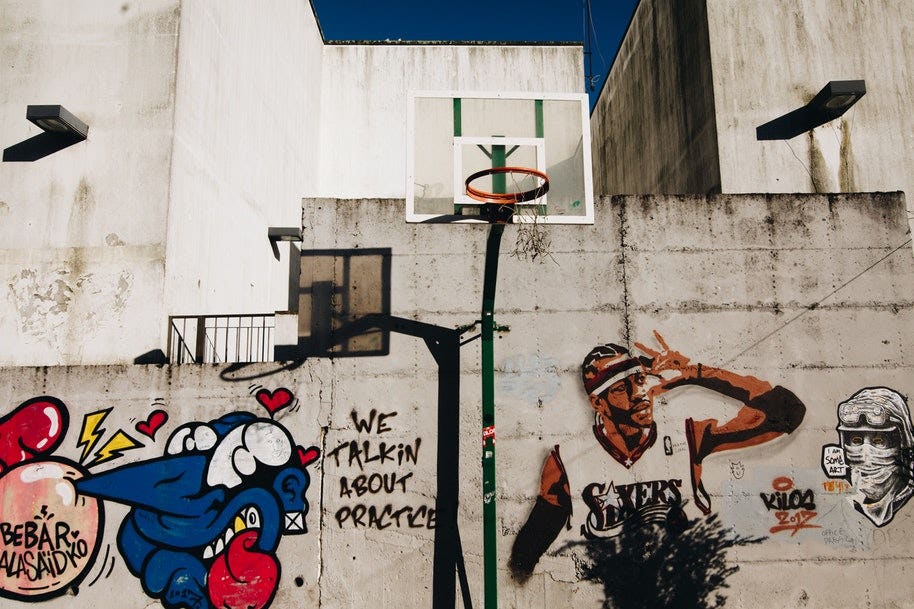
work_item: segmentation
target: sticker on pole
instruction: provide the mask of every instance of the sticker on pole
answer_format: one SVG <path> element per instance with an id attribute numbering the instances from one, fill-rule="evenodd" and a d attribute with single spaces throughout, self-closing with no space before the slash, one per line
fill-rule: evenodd
<path id="1" fill-rule="evenodd" d="M 493 446 L 495 442 L 495 426 L 493 425 L 483 428 L 482 439 L 483 447 L 485 447 L 487 439 L 491 438 Z"/>

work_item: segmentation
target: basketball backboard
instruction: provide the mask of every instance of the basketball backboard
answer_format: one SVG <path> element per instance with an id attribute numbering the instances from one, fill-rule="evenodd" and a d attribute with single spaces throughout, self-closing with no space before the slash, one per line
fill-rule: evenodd
<path id="1" fill-rule="evenodd" d="M 483 170 L 508 166 L 529 168 L 548 175 L 548 193 L 518 205 L 510 221 L 552 224 L 592 224 L 594 220 L 588 97 L 584 94 L 444 92 L 411 92 L 408 97 L 407 118 L 407 183 L 406 222 L 480 222 L 480 203 L 466 195 L 466 179 Z M 473 181 L 473 186 L 491 192 L 526 192 L 538 185 L 530 176 L 527 183 L 512 173 L 507 176 L 516 183 L 505 183 L 505 175 L 496 173 Z"/>

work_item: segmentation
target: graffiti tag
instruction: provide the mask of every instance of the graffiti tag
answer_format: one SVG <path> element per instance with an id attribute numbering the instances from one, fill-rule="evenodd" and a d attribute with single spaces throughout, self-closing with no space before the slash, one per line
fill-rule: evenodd
<path id="1" fill-rule="evenodd" d="M 377 436 L 393 431 L 389 420 L 398 415 L 397 411 L 380 412 L 372 408 L 367 417 L 362 417 L 354 409 L 349 415 L 357 433 L 361 436 L 368 435 L 370 439 L 352 439 L 341 442 L 326 454 L 337 468 L 357 469 L 358 474 L 341 476 L 339 480 L 338 495 L 341 499 L 351 500 L 362 499 L 367 500 L 375 496 L 403 495 L 409 493 L 414 472 L 404 469 L 418 464 L 421 438 L 417 437 L 410 442 L 377 440 Z M 334 517 L 340 529 L 346 524 L 356 528 L 362 527 L 383 530 L 390 527 L 401 528 L 435 528 L 435 509 L 427 505 L 416 506 L 390 503 L 378 505 L 358 501 L 341 506 L 335 513 Z M 374 471 L 386 467 L 394 467 L 394 471 Z"/>
<path id="2" fill-rule="evenodd" d="M 773 479 L 772 484 L 773 492 L 759 494 L 767 510 L 774 512 L 777 523 L 768 530 L 771 534 L 788 531 L 793 536 L 802 529 L 819 528 L 821 526 L 810 523 L 817 515 L 813 489 L 802 490 L 795 488 L 793 480 L 785 476 Z"/>

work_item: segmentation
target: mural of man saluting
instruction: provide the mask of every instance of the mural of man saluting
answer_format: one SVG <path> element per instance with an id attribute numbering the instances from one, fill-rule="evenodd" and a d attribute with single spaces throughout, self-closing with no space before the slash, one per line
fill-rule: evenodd
<path id="1" fill-rule="evenodd" d="M 723 424 L 714 419 L 696 421 L 688 417 L 684 421 L 691 462 L 691 481 L 695 504 L 705 514 L 710 513 L 710 498 L 701 481 L 702 462 L 709 454 L 761 444 L 797 429 L 805 414 L 805 406 L 793 393 L 781 386 L 774 386 L 760 379 L 701 364 L 693 364 L 680 352 L 671 349 L 656 330 L 654 336 L 660 347 L 658 351 L 636 341 L 635 346 L 646 355 L 634 357 L 624 347 L 611 343 L 596 347 L 586 357 L 582 366 L 582 379 L 592 407 L 596 413 L 594 433 L 598 441 L 614 459 L 629 468 L 654 444 L 657 434 L 653 413 L 655 398 L 677 387 L 695 385 L 735 399 L 743 404 L 734 418 Z"/>
<path id="2" fill-rule="evenodd" d="M 587 354 L 581 368 L 583 385 L 594 413 L 593 433 L 600 446 L 625 469 L 620 471 L 609 461 L 598 466 L 606 471 L 606 480 L 625 487 L 630 498 L 635 486 L 622 474 L 631 468 L 649 451 L 664 451 L 663 446 L 654 447 L 659 432 L 654 417 L 655 399 L 676 388 L 691 385 L 736 400 L 740 405 L 734 417 L 722 424 L 714 418 L 696 420 L 684 413 L 682 421 L 687 445 L 692 494 L 695 506 L 704 514 L 711 513 L 711 499 L 702 482 L 702 464 L 707 455 L 759 445 L 794 431 L 803 420 L 806 408 L 801 400 L 786 388 L 749 376 L 691 361 L 680 352 L 670 348 L 660 334 L 655 331 L 657 350 L 635 341 L 638 355 L 615 343 L 600 344 Z M 509 565 L 515 578 L 523 582 L 565 525 L 570 528 L 572 483 L 576 472 L 565 470 L 557 445 L 547 458 L 541 477 L 541 493 L 515 541 Z M 617 486 L 600 483 L 587 485 L 593 492 L 584 491 L 584 501 L 592 511 L 609 503 L 610 507 L 596 527 L 582 526 L 582 535 L 610 536 L 640 517 L 630 512 L 641 508 L 623 503 Z M 667 509 L 669 519 L 683 516 L 677 479 L 645 482 L 639 477 L 631 481 L 644 483 L 640 488 L 651 515 L 645 515 L 644 522 L 653 522 L 658 510 Z M 610 512 L 616 520 L 605 522 Z"/>

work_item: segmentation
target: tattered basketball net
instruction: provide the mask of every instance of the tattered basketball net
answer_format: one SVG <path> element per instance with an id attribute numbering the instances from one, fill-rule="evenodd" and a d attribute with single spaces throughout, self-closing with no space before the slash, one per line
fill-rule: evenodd
<path id="1" fill-rule="evenodd" d="M 481 215 L 496 223 L 506 223 L 516 214 L 520 216 L 517 237 L 512 256 L 526 260 L 534 260 L 545 255 L 549 255 L 550 240 L 542 225 L 538 221 L 540 206 L 538 202 L 549 190 L 549 178 L 545 173 L 535 169 L 523 167 L 493 167 L 472 174 L 465 179 L 466 196 L 485 204 Z M 496 174 L 505 174 L 513 189 L 512 192 L 498 193 L 482 190 L 471 185 L 477 179 Z M 530 185 L 524 183 L 533 181 L 533 188 L 525 188 Z M 517 205 L 534 201 L 532 205 Z"/>

